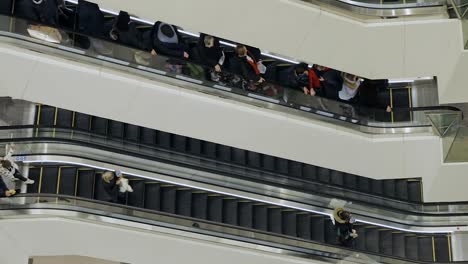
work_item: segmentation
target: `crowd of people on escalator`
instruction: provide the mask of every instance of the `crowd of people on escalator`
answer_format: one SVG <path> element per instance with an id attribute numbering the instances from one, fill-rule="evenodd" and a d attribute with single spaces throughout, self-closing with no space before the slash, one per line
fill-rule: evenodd
<path id="1" fill-rule="evenodd" d="M 224 85 L 236 87 L 270 96 L 275 96 L 287 91 L 297 90 L 307 96 L 318 96 L 363 106 L 390 110 L 385 99 L 379 98 L 379 91 L 385 91 L 389 83 L 385 80 L 368 80 L 352 74 L 343 72 L 320 65 L 309 65 L 305 63 L 295 64 L 266 59 L 258 48 L 240 44 L 231 47 L 222 43 L 223 39 L 203 33 L 197 38 L 182 35 L 179 27 L 159 21 L 151 27 L 131 19 L 130 15 L 124 11 L 115 16 L 106 16 L 95 3 L 79 0 L 77 5 L 69 5 L 63 0 L 5 0 L 0 6 L 0 14 L 10 14 L 28 21 L 24 26 L 24 33 L 50 42 L 61 43 L 73 42 L 73 45 L 105 55 L 135 63 L 143 66 L 162 67 L 171 72 L 211 81 Z M 64 30 L 73 31 L 79 34 L 66 34 Z"/>

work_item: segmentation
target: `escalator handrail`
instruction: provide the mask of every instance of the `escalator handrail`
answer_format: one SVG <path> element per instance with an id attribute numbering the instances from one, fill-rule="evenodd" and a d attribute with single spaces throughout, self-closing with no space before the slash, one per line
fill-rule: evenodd
<path id="1" fill-rule="evenodd" d="M 110 146 L 105 146 L 101 145 L 69 138 L 46 137 L 40 136 L 39 137 L 33 136 L 32 137 L 22 138 L 10 138 L 0 139 L 0 142 L 4 143 L 15 142 L 39 142 L 43 141 L 48 142 L 62 142 L 99 149 L 101 150 L 114 152 L 126 155 L 135 156 L 149 160 L 154 160 L 162 162 L 174 164 L 178 166 L 183 166 L 192 168 L 192 166 L 185 164 L 180 164 L 173 160 L 161 160 L 158 158 Z M 370 206 L 377 206 L 384 209 L 396 212 L 410 213 L 415 215 L 428 216 L 466 216 L 468 213 L 443 213 L 439 212 L 435 213 L 405 210 L 401 208 L 396 208 L 386 204 L 376 204 L 369 202 L 345 197 L 348 201 Z M 398 202 L 400 204 L 423 206 L 439 206 L 462 205 L 468 204 L 468 202 L 435 202 L 431 203 L 402 201 L 385 197 L 376 196 L 375 198 L 381 200 L 385 200 Z M 13 126 L 17 129 L 26 129 L 49 128 L 55 130 L 56 128 L 48 126 L 41 126 L 29 125 L 27 126 Z M 338 189 L 343 189 L 342 187 L 331 185 L 330 184 L 314 182 L 314 184 L 327 186 Z M 220 174 L 220 171 L 213 171 L 210 169 L 204 169 L 204 171 Z M 82 132 L 84 131 L 69 129 L 63 129 L 71 132 L 76 131 Z M 258 182 L 262 182 L 266 184 L 273 184 L 270 182 L 265 182 L 259 179 Z M 322 193 L 320 195 L 331 197 L 330 194 Z M 9 128 L 2 126 L 0 130 L 7 129 Z M 291 187 L 290 190 L 302 191 Z M 236 177 L 236 176 L 229 174 L 228 177 Z M 355 192 L 352 190 L 347 190 L 347 192 Z M 198 167 L 193 169 L 202 169 Z M 371 198 L 373 195 L 368 194 Z M 106 136 L 98 136 L 104 138 Z M 87 134 L 93 134 L 84 132 Z"/>

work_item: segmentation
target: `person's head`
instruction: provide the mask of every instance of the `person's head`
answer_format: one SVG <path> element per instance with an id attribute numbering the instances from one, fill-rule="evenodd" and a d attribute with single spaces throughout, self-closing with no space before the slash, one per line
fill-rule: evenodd
<path id="1" fill-rule="evenodd" d="M 167 37 L 170 38 L 172 38 L 174 35 L 175 34 L 173 29 L 172 26 L 169 25 L 164 23 L 161 27 L 161 33 Z"/>
<path id="2" fill-rule="evenodd" d="M 246 56 L 247 54 L 247 49 L 245 45 L 242 45 L 240 44 L 236 46 L 236 54 L 241 57 Z"/>
<path id="3" fill-rule="evenodd" d="M 297 65 L 295 69 L 295 73 L 298 75 L 301 75 L 307 72 L 308 68 L 308 65 L 305 63 L 301 63 Z"/>
<path id="4" fill-rule="evenodd" d="M 210 48 L 214 46 L 214 37 L 212 36 L 206 35 L 204 38 L 204 44 L 206 48 Z"/>
<path id="5" fill-rule="evenodd" d="M 349 221 L 351 218 L 351 213 L 347 211 L 343 210 L 342 210 L 338 212 L 338 216 L 342 219 L 347 222 L 349 222 Z"/>
<path id="6" fill-rule="evenodd" d="M 10 169 L 12 166 L 11 162 L 8 160 L 1 160 L 1 162 L 0 162 L 2 167 L 8 169 Z"/>
<path id="7" fill-rule="evenodd" d="M 107 171 L 106 173 L 105 171 L 102 175 L 102 180 L 108 183 L 110 183 L 111 179 L 112 181 L 114 177 L 114 173 L 113 172 Z"/>

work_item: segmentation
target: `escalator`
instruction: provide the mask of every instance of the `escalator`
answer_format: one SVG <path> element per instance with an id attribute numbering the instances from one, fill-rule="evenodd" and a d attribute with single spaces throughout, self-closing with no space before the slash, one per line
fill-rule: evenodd
<path id="1" fill-rule="evenodd" d="M 431 131 L 430 124 L 425 118 L 423 113 L 429 109 L 413 107 L 406 104 L 398 105 L 396 101 L 392 113 L 387 113 L 385 108 L 390 102 L 381 107 L 375 108 L 359 105 L 354 105 L 325 98 L 305 96 L 301 93 L 273 82 L 268 83 L 264 88 L 253 91 L 230 83 L 216 82 L 208 79 L 204 76 L 198 76 L 193 69 L 198 68 L 208 73 L 210 71 L 205 67 L 194 62 L 188 62 L 187 66 L 175 72 L 168 71 L 166 62 L 172 59 L 162 56 L 158 56 L 163 63 L 152 63 L 145 65 L 136 61 L 132 54 L 139 54 L 140 50 L 104 39 L 88 36 L 78 33 L 71 28 L 62 28 L 58 31 L 63 35 L 63 42 L 58 44 L 31 38 L 26 31 L 26 26 L 31 23 L 22 19 L 10 16 L 5 16 L 3 26 L 4 37 L 29 49 L 35 49 L 42 53 L 57 55 L 73 60 L 81 60 L 99 65 L 103 64 L 110 68 L 132 73 L 145 78 L 155 79 L 162 82 L 179 86 L 186 86 L 197 91 L 235 100 L 269 109 L 283 111 L 300 116 L 304 114 L 311 118 L 338 124 L 369 133 L 410 133 Z M 80 39 L 85 39 L 96 42 L 110 50 L 108 54 L 101 53 L 97 50 L 83 48 Z M 432 107 L 434 111 L 445 110 L 458 111 L 458 109 L 447 107 Z M 197 40 L 192 36 L 184 36 L 192 47 Z M 148 31 L 147 25 L 135 21 L 143 32 Z M 394 115 L 400 118 L 390 118 Z"/>
<path id="2" fill-rule="evenodd" d="M 162 182 L 136 177 L 129 177 L 130 185 L 134 188 L 134 193 L 128 193 L 125 204 L 129 206 L 191 218 L 196 223 L 197 219 L 234 226 L 251 230 L 260 231 L 295 239 L 333 246 L 337 246 L 333 224 L 328 215 L 322 214 L 260 202 L 219 193 L 196 189 L 171 183 Z M 450 249 L 450 234 L 444 233 L 414 233 L 357 222 L 356 227 L 359 236 L 356 241 L 355 250 L 365 254 L 380 254 L 399 258 L 424 262 L 448 262 L 452 260 Z M 99 169 L 62 164 L 51 164 L 43 165 L 39 164 L 29 167 L 29 177 L 37 182 L 33 185 L 28 186 L 28 195 L 32 196 L 36 194 L 61 195 L 65 199 L 69 197 L 77 197 L 98 200 L 102 200 L 103 191 L 100 177 L 103 171 Z"/>
<path id="3" fill-rule="evenodd" d="M 35 125 L 38 127 L 36 136 L 43 136 L 40 129 L 53 128 L 88 133 L 97 138 L 101 137 L 107 141 L 113 141 L 121 143 L 127 146 L 132 146 L 169 151 L 198 159 L 205 159 L 211 162 L 223 163 L 230 168 L 229 173 L 232 177 L 239 177 L 249 180 L 268 182 L 280 186 L 297 189 L 306 192 L 325 192 L 323 185 L 339 188 L 346 188 L 347 191 L 341 193 L 333 192 L 333 196 L 350 198 L 349 190 L 358 193 L 356 199 L 363 199 L 365 194 L 384 198 L 414 203 L 419 203 L 423 202 L 421 178 L 377 180 L 334 170 L 254 152 L 174 134 L 142 127 L 94 116 L 45 105 L 36 105 Z M 218 172 L 223 172 L 219 164 L 213 168 Z M 321 184 L 317 189 L 313 189 L 313 184 Z M 250 177 L 247 171 L 253 171 Z M 235 167 L 241 169 L 236 171 Z"/>

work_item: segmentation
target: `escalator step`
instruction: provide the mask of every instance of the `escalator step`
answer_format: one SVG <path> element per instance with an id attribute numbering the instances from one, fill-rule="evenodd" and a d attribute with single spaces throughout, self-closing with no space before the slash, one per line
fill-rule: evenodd
<path id="1" fill-rule="evenodd" d="M 138 126 L 129 124 L 124 124 L 124 138 L 125 140 L 134 142 L 138 142 L 139 140 L 140 131 Z"/>
<path id="2" fill-rule="evenodd" d="M 144 144 L 151 145 L 155 145 L 156 143 L 156 131 L 151 129 L 140 127 L 140 141 Z"/>
<path id="3" fill-rule="evenodd" d="M 107 135 L 108 127 L 108 120 L 104 118 L 98 117 L 93 116 L 91 120 L 91 131 L 94 133 L 101 135 Z"/>
<path id="4" fill-rule="evenodd" d="M 408 199 L 408 181 L 405 179 L 401 179 L 403 180 L 396 180 L 395 193 L 397 199 L 399 199 L 407 201 Z"/>
<path id="5" fill-rule="evenodd" d="M 393 253 L 392 254 L 393 244 L 392 246 L 393 239 L 393 235 L 391 230 L 383 230 L 385 231 L 380 231 L 380 235 L 379 239 L 380 239 L 379 243 L 380 249 L 380 253 L 383 254 L 388 255 L 392 255 Z"/>
<path id="6" fill-rule="evenodd" d="M 421 186 L 421 182 L 417 180 L 412 180 L 408 181 L 408 197 L 410 202 L 422 202 L 421 191 L 422 193 Z"/>
<path id="7" fill-rule="evenodd" d="M 59 127 L 70 128 L 72 127 L 73 117 L 73 112 L 68 110 L 62 109 L 58 109 L 57 117 L 57 121 L 56 125 Z"/>
<path id="8" fill-rule="evenodd" d="M 253 206 L 254 216 L 253 222 L 254 224 L 254 228 L 260 230 L 267 231 L 268 229 L 268 208 L 264 205 L 255 205 Z"/>
<path id="9" fill-rule="evenodd" d="M 356 190 L 357 188 L 357 176 L 352 174 L 346 173 L 344 175 L 344 182 L 345 186 L 349 189 Z"/>
<path id="10" fill-rule="evenodd" d="M 27 185 L 27 192 L 30 193 L 38 193 L 39 191 L 39 187 L 41 171 L 41 168 L 31 168 L 29 169 L 28 178 L 35 181 L 35 183 L 30 185 Z"/>
<path id="11" fill-rule="evenodd" d="M 166 149 L 170 149 L 172 144 L 172 135 L 169 133 L 161 131 L 157 131 L 156 138 L 156 144 L 161 147 Z"/>
<path id="12" fill-rule="evenodd" d="M 57 192 L 58 177 L 59 173 L 59 168 L 57 167 L 43 167 L 42 178 L 41 184 L 41 188 L 40 192 L 42 193 L 51 194 L 56 194 Z"/>
<path id="13" fill-rule="evenodd" d="M 109 123 L 109 135 L 114 138 L 123 139 L 124 133 L 124 125 L 123 123 L 118 121 L 110 120 Z"/>
<path id="14" fill-rule="evenodd" d="M 270 171 L 274 171 L 276 169 L 275 166 L 275 158 L 269 155 L 262 155 L 262 164 L 263 168 Z"/>
<path id="15" fill-rule="evenodd" d="M 313 181 L 317 179 L 317 167 L 312 165 L 306 164 L 304 164 L 303 167 L 303 178 L 310 180 L 314 180 Z"/>
<path id="16" fill-rule="evenodd" d="M 94 197 L 95 173 L 94 170 L 78 170 L 78 181 L 77 192 L 77 196 L 85 198 L 91 199 L 95 198 Z"/>
<path id="17" fill-rule="evenodd" d="M 261 167 L 261 154 L 255 152 L 249 151 L 247 153 L 247 163 L 249 166 L 258 168 Z"/>
<path id="18" fill-rule="evenodd" d="M 439 236 L 435 236 L 434 241 L 436 260 L 438 262 L 449 262 L 450 260 L 449 246 L 450 240 L 449 242 L 449 237 L 445 235 L 441 235 Z"/>
<path id="19" fill-rule="evenodd" d="M 325 242 L 330 244 L 335 245 L 337 244 L 337 235 L 334 224 L 333 223 L 330 218 L 326 218 L 325 220 L 324 218 L 324 238 Z"/>
<path id="20" fill-rule="evenodd" d="M 176 211 L 176 187 L 172 186 L 167 187 L 163 186 L 161 186 L 161 211 L 168 213 L 174 214 Z"/>
<path id="21" fill-rule="evenodd" d="M 234 163 L 242 165 L 246 165 L 246 151 L 241 149 L 236 148 L 232 148 L 232 159 Z"/>
<path id="22" fill-rule="evenodd" d="M 190 217 L 192 214 L 191 210 L 192 208 L 192 191 L 190 190 L 177 190 L 176 197 L 177 204 L 176 205 L 176 214 L 185 216 Z"/>
<path id="23" fill-rule="evenodd" d="M 311 216 L 308 214 L 298 214 L 297 217 L 297 236 L 304 239 L 311 239 Z"/>
<path id="24" fill-rule="evenodd" d="M 318 166 L 317 172 L 318 176 L 318 180 L 321 182 L 326 183 L 330 183 L 330 170 L 325 168 L 319 167 Z"/>
<path id="25" fill-rule="evenodd" d="M 217 158 L 217 144 L 209 142 L 203 141 L 202 142 L 201 146 L 202 152 L 202 154 L 210 158 Z"/>
<path id="26" fill-rule="evenodd" d="M 354 228 L 356 231 L 358 235 L 358 236 L 355 240 L 355 248 L 361 250 L 366 250 L 366 238 L 367 230 L 366 226 L 360 225 L 355 225 Z"/>
<path id="27" fill-rule="evenodd" d="M 192 202 L 192 216 L 196 218 L 203 219 L 207 219 L 207 207 L 208 203 L 207 198 L 208 200 L 208 195 L 205 193 L 194 193 L 192 196 L 193 201 Z"/>
<path id="28" fill-rule="evenodd" d="M 393 233 L 392 246 L 392 253 L 393 255 L 398 257 L 405 258 L 406 256 L 406 249 L 405 251 L 406 245 L 405 234 L 403 233 Z"/>
<path id="29" fill-rule="evenodd" d="M 282 209 L 280 208 L 268 208 L 268 230 L 269 232 L 280 233 L 281 235 L 282 231 Z"/>
<path id="30" fill-rule="evenodd" d="M 251 202 L 240 202 L 238 206 L 239 212 L 239 225 L 243 227 L 250 228 L 254 227 L 253 226 L 253 206 Z"/>
<path id="31" fill-rule="evenodd" d="M 55 123 L 55 114 L 56 108 L 54 107 L 43 105 L 41 105 L 40 109 L 40 113 L 39 124 L 42 125 L 54 125 Z"/>
<path id="32" fill-rule="evenodd" d="M 208 196 L 208 220 L 218 222 L 222 222 L 223 218 L 223 197 L 221 196 Z"/>
<path id="33" fill-rule="evenodd" d="M 59 190 L 59 194 L 74 196 L 75 194 L 75 189 L 77 173 L 77 168 L 75 167 L 62 167 L 61 170 L 61 174 Z"/>
<path id="34" fill-rule="evenodd" d="M 128 205 L 131 206 L 142 208 L 144 208 L 145 198 L 145 185 L 144 181 L 140 180 L 135 180 L 131 181 L 128 182 L 131 186 L 134 192 L 128 193 Z"/>
<path id="35" fill-rule="evenodd" d="M 191 138 L 189 138 L 188 142 L 188 146 L 190 153 L 198 155 L 202 154 L 201 149 L 201 141 L 197 139 Z"/>
<path id="36" fill-rule="evenodd" d="M 383 181 L 381 180 L 371 180 L 371 185 L 372 191 L 371 189 L 372 194 L 379 195 L 383 195 Z"/>
<path id="37" fill-rule="evenodd" d="M 75 111 L 75 115 L 74 128 L 77 129 L 85 131 L 89 131 L 90 127 L 90 119 L 91 117 L 89 115 L 76 112 Z"/>
<path id="38" fill-rule="evenodd" d="M 380 249 L 379 245 L 380 237 L 380 233 L 378 229 L 376 228 L 368 228 L 366 231 L 365 241 L 366 245 L 366 250 L 376 253 L 379 253 Z"/>
<path id="39" fill-rule="evenodd" d="M 336 185 L 343 186 L 344 183 L 343 172 L 332 170 L 330 176 L 330 181 L 331 183 Z"/>
<path id="40" fill-rule="evenodd" d="M 383 180 L 384 195 L 388 197 L 395 197 L 395 180 Z"/>
<path id="41" fill-rule="evenodd" d="M 227 198 L 229 199 L 223 199 L 223 222 L 227 224 L 236 225 L 238 224 L 238 201 L 235 199 Z"/>
<path id="42" fill-rule="evenodd" d="M 418 259 L 419 261 L 423 261 L 432 262 L 433 260 L 433 254 L 432 237 L 430 236 L 426 236 L 422 237 L 418 237 Z"/>
<path id="43" fill-rule="evenodd" d="M 371 179 L 370 179 L 363 177 L 359 177 L 357 178 L 358 182 L 358 190 L 361 192 L 370 193 L 371 189 Z"/>
<path id="44" fill-rule="evenodd" d="M 222 145 L 218 145 L 218 158 L 223 161 L 230 162 L 232 157 L 231 156 L 231 148 L 228 146 Z"/>
<path id="45" fill-rule="evenodd" d="M 94 187 L 94 199 L 104 201 L 112 201 L 113 197 L 108 195 L 104 188 L 103 183 L 102 177 L 102 173 L 95 173 L 94 182 L 95 180 Z"/>
<path id="46" fill-rule="evenodd" d="M 282 230 L 285 235 L 297 237 L 297 212 L 293 211 L 283 211 L 282 214 Z"/>
<path id="47" fill-rule="evenodd" d="M 279 158 L 275 158 L 276 166 L 277 171 L 282 174 L 288 174 L 289 161 L 287 159 Z"/>
<path id="48" fill-rule="evenodd" d="M 409 235 L 405 236 L 405 251 L 406 257 L 413 260 L 417 260 L 419 256 L 418 243 L 418 237 L 414 235 Z"/>
<path id="49" fill-rule="evenodd" d="M 179 152 L 186 152 L 188 148 L 187 145 L 187 139 L 185 136 L 173 135 L 173 144 L 172 148 Z"/>
<path id="50" fill-rule="evenodd" d="M 311 229 L 311 239 L 315 241 L 321 242 L 325 242 L 325 218 L 319 215 L 315 215 L 310 217 L 311 223 L 310 221 Z M 335 240 L 335 238 L 332 239 Z"/>
<path id="51" fill-rule="evenodd" d="M 152 210 L 160 211 L 161 209 L 161 189 L 160 184 L 156 183 L 146 183 L 145 186 L 145 195 L 144 202 L 145 208 Z"/>
<path id="52" fill-rule="evenodd" d="M 289 168 L 288 166 L 289 175 L 293 176 L 294 177 L 298 177 L 298 178 L 302 177 L 302 163 L 295 161 L 289 161 Z"/>

